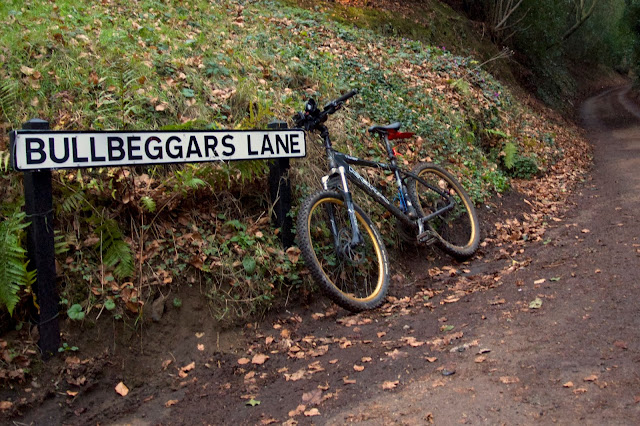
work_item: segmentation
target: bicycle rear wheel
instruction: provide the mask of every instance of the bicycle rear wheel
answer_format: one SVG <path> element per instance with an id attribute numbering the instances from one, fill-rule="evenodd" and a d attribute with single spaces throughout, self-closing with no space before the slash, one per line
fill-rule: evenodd
<path id="1" fill-rule="evenodd" d="M 453 208 L 435 217 L 428 222 L 429 229 L 436 235 L 435 244 L 444 251 L 456 258 L 463 259 L 470 257 L 475 253 L 479 245 L 480 240 L 479 223 L 475 209 L 468 195 L 459 182 L 448 172 L 442 167 L 428 163 L 419 163 L 411 172 L 420 177 L 427 185 L 415 179 L 410 179 L 408 183 L 409 195 L 419 214 L 423 217 L 443 208 L 449 204 L 448 200 L 432 188 L 438 189 L 441 193 L 448 194 L 450 199 L 454 203 Z"/>
<path id="2" fill-rule="evenodd" d="M 300 209 L 297 222 L 298 240 L 302 255 L 313 279 L 332 300 L 345 309 L 355 312 L 377 308 L 383 301 L 389 285 L 389 267 L 387 254 L 379 232 L 369 218 L 359 207 L 355 205 L 355 213 L 363 242 L 351 248 L 352 230 L 346 206 L 342 194 L 334 191 L 320 191 L 306 199 Z"/>

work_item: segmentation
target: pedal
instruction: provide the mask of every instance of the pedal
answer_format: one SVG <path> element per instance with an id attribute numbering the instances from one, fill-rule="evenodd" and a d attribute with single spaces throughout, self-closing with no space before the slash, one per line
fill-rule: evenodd
<path id="1" fill-rule="evenodd" d="M 426 230 L 417 236 L 417 240 L 419 244 L 431 245 L 432 244 L 437 240 L 435 233 L 430 230 Z"/>

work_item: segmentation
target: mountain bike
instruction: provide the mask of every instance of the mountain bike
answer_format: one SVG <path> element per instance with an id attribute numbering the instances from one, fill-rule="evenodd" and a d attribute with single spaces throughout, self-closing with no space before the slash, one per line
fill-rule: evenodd
<path id="1" fill-rule="evenodd" d="M 304 110 L 293 116 L 296 126 L 305 130 L 319 132 L 325 147 L 329 169 L 328 174 L 322 178 L 323 189 L 307 197 L 298 212 L 297 233 L 299 248 L 312 277 L 330 298 L 345 309 L 355 312 L 377 308 L 384 300 L 389 284 L 389 259 L 380 232 L 370 218 L 355 202 L 349 184 L 353 184 L 397 218 L 401 234 L 422 245 L 434 244 L 457 259 L 464 259 L 473 255 L 478 247 L 480 238 L 478 218 L 473 203 L 460 183 L 441 166 L 429 163 L 420 163 L 410 171 L 399 166 L 390 141 L 411 138 L 413 133 L 400 131 L 401 123 L 370 127 L 368 131 L 382 140 L 389 163 L 381 163 L 348 155 L 333 148 L 328 128 L 325 124 L 329 116 L 342 108 L 346 101 L 357 94 L 356 89 L 326 104 L 321 111 L 313 97 L 307 100 Z M 392 175 L 397 187 L 396 196 L 391 200 L 354 169 L 351 165 L 368 168 Z"/>

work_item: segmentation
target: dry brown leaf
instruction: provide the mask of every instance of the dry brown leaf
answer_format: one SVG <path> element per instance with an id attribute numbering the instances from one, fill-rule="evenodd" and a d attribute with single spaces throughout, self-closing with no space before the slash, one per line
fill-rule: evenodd
<path id="1" fill-rule="evenodd" d="M 191 363 L 181 368 L 178 373 L 179 377 L 184 378 L 188 376 L 188 374 L 187 373 L 195 368 L 195 362 L 191 362 Z"/>
<path id="2" fill-rule="evenodd" d="M 205 349 L 205 348 L 203 344 L 198 344 L 197 347 L 198 351 L 204 351 Z"/>
<path id="3" fill-rule="evenodd" d="M 573 388 L 574 386 L 573 382 L 571 381 L 569 381 L 565 383 L 564 382 L 563 387 L 568 388 Z"/>
<path id="4" fill-rule="evenodd" d="M 285 380 L 288 381 L 297 381 L 301 379 L 305 376 L 307 370 L 301 369 L 292 374 L 285 374 Z"/>
<path id="5" fill-rule="evenodd" d="M 535 279 L 534 284 L 541 284 L 545 282 L 547 280 L 544 278 L 536 280 Z"/>
<path id="6" fill-rule="evenodd" d="M 587 389 L 585 388 L 578 388 L 574 390 L 573 389 L 573 393 L 577 395 L 578 394 L 586 393 L 587 391 Z"/>
<path id="7" fill-rule="evenodd" d="M 477 356 L 474 360 L 475 363 L 481 363 L 485 361 L 486 359 L 486 357 L 484 356 Z"/>
<path id="8" fill-rule="evenodd" d="M 168 400 L 164 405 L 165 407 L 169 407 L 174 405 L 178 403 L 180 401 L 176 400 Z"/>
<path id="9" fill-rule="evenodd" d="M 237 361 L 239 365 L 245 365 L 249 363 L 251 361 L 247 358 L 239 358 L 241 359 L 237 359 L 239 360 Z"/>
<path id="10" fill-rule="evenodd" d="M 426 357 L 425 359 L 430 363 L 436 362 L 438 358 L 436 357 Z"/>
<path id="11" fill-rule="evenodd" d="M 346 384 L 354 384 L 356 383 L 356 379 L 349 379 L 348 376 L 344 376 L 346 377 L 343 377 L 343 383 Z"/>
<path id="12" fill-rule="evenodd" d="M 396 388 L 396 387 L 399 383 L 399 381 L 395 380 L 397 381 L 385 381 L 382 385 L 382 389 L 386 390 L 390 390 Z"/>
<path id="13" fill-rule="evenodd" d="M 9 401 L 0 401 L 0 410 L 5 411 L 10 409 L 13 407 L 13 403 Z"/>
<path id="14" fill-rule="evenodd" d="M 302 397 L 302 401 L 307 404 L 314 405 L 318 405 L 322 400 L 322 390 L 320 389 L 315 389 L 311 391 L 306 393 L 303 393 Z"/>
<path id="15" fill-rule="evenodd" d="M 289 411 L 288 414 L 289 417 L 294 417 L 301 414 L 305 411 L 306 407 L 305 405 L 299 404 L 295 410 L 293 410 Z"/>
<path id="16" fill-rule="evenodd" d="M 124 397 L 125 396 L 129 393 L 129 389 L 128 388 L 123 382 L 119 382 L 116 386 L 115 389 L 116 393 Z"/>
<path id="17" fill-rule="evenodd" d="M 313 408 L 307 411 L 304 411 L 304 414 L 306 417 L 319 416 L 320 414 L 319 410 L 317 408 Z"/>
<path id="18" fill-rule="evenodd" d="M 598 376 L 594 374 L 589 376 L 588 376 L 583 379 L 586 382 L 595 382 L 598 378 Z"/>
<path id="19" fill-rule="evenodd" d="M 363 357 L 362 356 L 361 361 L 364 363 L 373 361 L 371 357 L 365 357 L 367 356 Z"/>
<path id="20" fill-rule="evenodd" d="M 252 359 L 251 361 L 253 364 L 260 365 L 264 364 L 269 358 L 269 356 L 264 354 L 256 354 Z"/>
<path id="21" fill-rule="evenodd" d="M 364 370 L 366 368 L 363 366 L 355 364 L 353 367 L 354 370 L 358 372 L 360 372 Z"/>

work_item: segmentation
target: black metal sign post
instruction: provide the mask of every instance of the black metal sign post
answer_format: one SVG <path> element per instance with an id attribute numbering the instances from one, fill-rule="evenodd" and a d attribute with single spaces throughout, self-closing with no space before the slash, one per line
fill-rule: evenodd
<path id="1" fill-rule="evenodd" d="M 292 231 L 293 225 L 292 219 L 289 214 L 291 207 L 292 194 L 290 181 L 288 175 L 290 166 L 290 162 L 289 158 L 278 158 L 270 164 L 269 182 L 271 201 L 273 205 L 273 218 L 274 226 L 280 229 L 280 238 L 284 248 L 286 249 L 292 246 L 294 242 L 294 236 Z M 282 121 L 275 121 L 268 124 L 268 129 L 287 129 L 287 123 Z"/>
<path id="2" fill-rule="evenodd" d="M 35 288 L 36 300 L 39 306 L 38 324 L 39 336 L 38 345 L 42 353 L 43 359 L 47 359 L 56 354 L 60 345 L 60 330 L 58 317 L 60 301 L 56 283 L 56 272 L 55 265 L 51 170 L 24 171 L 25 210 L 27 218 L 31 223 L 27 230 L 27 246 L 29 262 L 29 267 L 37 271 Z M 33 119 L 23 125 L 23 129 L 36 130 L 49 130 L 49 122 L 38 119 Z"/>

